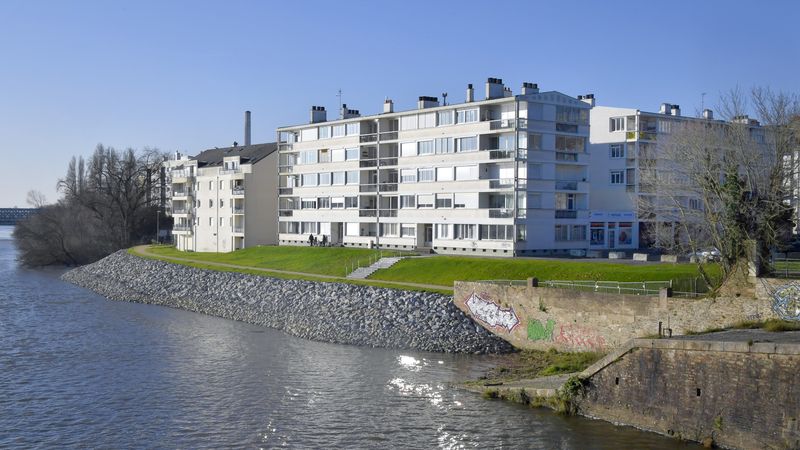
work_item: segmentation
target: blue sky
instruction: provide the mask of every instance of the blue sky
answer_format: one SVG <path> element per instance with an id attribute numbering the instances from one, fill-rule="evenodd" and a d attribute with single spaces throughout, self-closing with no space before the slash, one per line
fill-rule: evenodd
<path id="1" fill-rule="evenodd" d="M 703 91 L 706 105 L 713 106 L 719 93 L 732 87 L 762 85 L 785 91 L 800 92 L 800 2 L 690 1 L 655 2 L 569 1 L 544 2 L 398 1 L 309 2 L 303 1 L 140 1 L 132 2 L 3 0 L 0 4 L 0 150 L 3 162 L 0 180 L 0 207 L 24 206 L 27 190 L 41 190 L 51 202 L 57 198 L 55 186 L 71 155 L 90 154 L 98 142 L 119 148 L 147 146 L 193 154 L 210 147 L 242 142 L 243 111 L 253 111 L 253 142 L 274 141 L 275 127 L 306 122 L 310 105 L 325 105 L 333 115 L 338 105 L 337 90 L 342 89 L 344 102 L 366 114 L 379 112 L 385 96 L 394 99 L 397 110 L 414 107 L 417 96 L 449 93 L 449 102 L 462 102 L 467 82 L 481 88 L 487 77 L 501 77 L 516 93 L 524 80 L 571 95 L 595 93 L 598 104 L 656 110 L 661 102 L 679 103 L 686 115 L 699 109 Z"/>

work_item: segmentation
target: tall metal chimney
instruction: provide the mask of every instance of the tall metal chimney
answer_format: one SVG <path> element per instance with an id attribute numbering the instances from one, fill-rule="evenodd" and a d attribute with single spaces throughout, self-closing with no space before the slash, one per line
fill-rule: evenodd
<path id="1" fill-rule="evenodd" d="M 247 146 L 251 145 L 251 111 L 247 110 L 249 111 L 245 111 L 245 115 L 244 136 L 244 145 Z"/>

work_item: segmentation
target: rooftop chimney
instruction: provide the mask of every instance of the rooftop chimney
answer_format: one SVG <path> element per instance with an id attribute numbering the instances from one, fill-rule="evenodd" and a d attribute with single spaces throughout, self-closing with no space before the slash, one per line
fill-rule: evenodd
<path id="1" fill-rule="evenodd" d="M 383 106 L 383 112 L 386 113 L 393 113 L 394 111 L 393 105 L 393 101 L 390 99 L 386 99 Z"/>
<path id="2" fill-rule="evenodd" d="M 494 78 L 488 78 L 485 87 L 485 99 L 493 99 L 500 98 L 504 97 L 504 88 L 502 79 Z"/>
<path id="3" fill-rule="evenodd" d="M 325 122 L 327 119 L 327 114 L 326 110 L 324 106 L 312 106 L 310 114 L 310 123 L 314 123 Z"/>
<path id="4" fill-rule="evenodd" d="M 539 92 L 538 84 L 534 83 L 527 82 L 523 82 L 521 93 L 523 95 L 534 94 Z"/>
<path id="5" fill-rule="evenodd" d="M 348 109 L 346 104 L 342 104 L 342 108 L 340 112 L 341 118 L 342 119 L 347 119 L 351 118 L 360 117 L 360 110 Z"/>
<path id="6" fill-rule="evenodd" d="M 670 113 L 674 116 L 680 116 L 680 106 L 678 105 L 671 105 Z"/>
<path id="7" fill-rule="evenodd" d="M 467 103 L 475 101 L 474 100 L 474 91 L 473 86 L 472 84 L 468 84 L 466 92 L 466 101 Z"/>
<path id="8" fill-rule="evenodd" d="M 595 105 L 595 101 L 594 94 L 588 94 L 584 95 L 579 95 L 577 98 L 583 102 L 588 104 L 592 107 L 596 106 Z"/>
<path id="9" fill-rule="evenodd" d="M 244 114 L 244 145 L 250 145 L 250 111 L 245 111 Z"/>
<path id="10" fill-rule="evenodd" d="M 710 109 L 704 109 L 703 112 L 703 118 L 709 120 L 713 120 L 713 111 Z"/>
<path id="11" fill-rule="evenodd" d="M 422 109 L 434 107 L 439 107 L 438 97 L 423 96 L 419 96 L 418 99 L 418 109 Z"/>
<path id="12" fill-rule="evenodd" d="M 671 112 L 672 105 L 668 103 L 662 103 L 659 110 L 659 113 L 669 115 Z"/>

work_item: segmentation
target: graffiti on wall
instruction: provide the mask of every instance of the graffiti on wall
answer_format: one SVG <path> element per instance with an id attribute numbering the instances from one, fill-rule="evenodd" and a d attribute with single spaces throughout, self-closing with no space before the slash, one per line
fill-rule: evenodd
<path id="1" fill-rule="evenodd" d="M 538 341 L 552 341 L 555 325 L 555 321 L 552 319 L 547 319 L 545 326 L 538 320 L 532 319 L 528 321 L 527 336 L 529 340 Z"/>
<path id="2" fill-rule="evenodd" d="M 576 324 L 569 324 L 565 325 L 560 325 L 558 332 L 553 336 L 553 341 L 562 345 L 574 348 L 579 348 L 591 350 L 600 350 L 606 347 L 606 342 L 602 335 L 598 333 L 594 329 Z"/>
<path id="3" fill-rule="evenodd" d="M 512 308 L 502 308 L 497 304 L 489 299 L 486 294 L 479 295 L 473 292 L 465 301 L 465 305 L 473 317 L 491 327 L 501 329 L 508 332 L 513 331 L 520 322 L 518 317 Z"/>
<path id="4" fill-rule="evenodd" d="M 800 283 L 792 283 L 775 289 L 771 294 L 773 300 L 772 304 L 772 308 L 776 315 L 782 319 L 794 321 L 800 321 Z"/>

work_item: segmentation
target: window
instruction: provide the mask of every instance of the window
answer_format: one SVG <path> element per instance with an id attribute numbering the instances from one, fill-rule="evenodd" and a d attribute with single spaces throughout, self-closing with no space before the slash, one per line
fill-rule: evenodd
<path id="1" fill-rule="evenodd" d="M 412 224 L 402 224 L 400 232 L 401 232 L 401 237 L 416 237 L 416 226 Z"/>
<path id="2" fill-rule="evenodd" d="M 576 195 L 574 194 L 557 193 L 555 198 L 556 202 L 556 210 L 576 210 Z"/>
<path id="3" fill-rule="evenodd" d="M 201 207 L 201 202 L 202 201 L 198 200 L 196 202 L 196 207 L 199 207 L 197 208 Z"/>
<path id="4" fill-rule="evenodd" d="M 478 139 L 476 135 L 471 137 L 456 138 L 457 150 L 459 152 L 463 152 L 478 151 Z"/>
<path id="5" fill-rule="evenodd" d="M 418 169 L 418 178 L 417 178 L 419 182 L 431 182 L 435 180 L 435 172 L 433 168 L 425 168 L 423 169 Z"/>
<path id="6" fill-rule="evenodd" d="M 436 238 L 439 239 L 449 239 L 450 237 L 450 225 L 448 224 L 437 224 L 436 227 Z"/>
<path id="7" fill-rule="evenodd" d="M 358 223 L 346 223 L 345 230 L 345 234 L 348 236 L 359 236 L 360 232 L 360 224 Z"/>
<path id="8" fill-rule="evenodd" d="M 624 184 L 624 171 L 618 170 L 620 171 L 611 171 L 610 174 L 610 180 L 611 184 Z"/>
<path id="9" fill-rule="evenodd" d="M 317 203 L 315 198 L 303 198 L 301 201 L 301 209 L 316 209 L 317 207 Z"/>
<path id="10" fill-rule="evenodd" d="M 455 179 L 460 181 L 465 180 L 477 180 L 479 176 L 478 166 L 459 166 L 455 168 Z"/>
<path id="11" fill-rule="evenodd" d="M 306 151 L 300 151 L 299 155 L 298 165 L 309 164 L 314 164 L 318 162 L 318 154 L 317 150 L 308 150 Z"/>
<path id="12" fill-rule="evenodd" d="M 210 208 L 213 207 L 213 200 L 209 200 L 209 206 Z"/>
<path id="13" fill-rule="evenodd" d="M 322 126 L 318 128 L 318 135 L 319 139 L 327 139 L 331 137 L 331 127 L 329 126 Z"/>
<path id="14" fill-rule="evenodd" d="M 319 174 L 319 185 L 322 186 L 329 186 L 331 183 L 331 173 L 329 172 L 324 172 Z"/>
<path id="15" fill-rule="evenodd" d="M 411 183 L 416 182 L 417 178 L 417 176 L 416 169 L 401 169 L 400 173 L 401 179 L 401 183 Z"/>
<path id="16" fill-rule="evenodd" d="M 418 147 L 418 153 L 419 155 L 428 154 L 433 154 L 435 151 L 434 141 L 430 140 L 431 141 L 421 141 L 417 143 Z"/>
<path id="17" fill-rule="evenodd" d="M 220 217 L 219 220 L 219 226 L 222 227 L 224 226 L 224 218 Z"/>
<path id="18" fill-rule="evenodd" d="M 415 208 L 416 206 L 416 197 L 413 195 L 401 195 L 400 198 L 400 208 Z"/>
<path id="19" fill-rule="evenodd" d="M 404 116 L 400 118 L 400 131 L 409 130 L 413 130 L 417 129 L 417 115 L 410 115 L 408 116 Z"/>
<path id="20" fill-rule="evenodd" d="M 318 184 L 318 178 L 316 173 L 313 173 L 309 174 L 302 174 L 301 177 L 301 182 L 303 187 L 310 186 L 317 186 Z"/>
<path id="21" fill-rule="evenodd" d="M 476 225 L 468 224 L 453 224 L 453 239 L 476 239 Z"/>
<path id="22" fill-rule="evenodd" d="M 345 197 L 345 208 L 358 208 L 358 197 L 356 196 L 352 196 L 348 197 Z"/>
<path id="23" fill-rule="evenodd" d="M 419 208 L 432 208 L 434 204 L 434 195 L 430 194 L 426 194 L 428 195 L 419 195 L 417 199 L 417 204 Z"/>
<path id="24" fill-rule="evenodd" d="M 571 225 L 571 231 L 570 240 L 575 241 L 581 241 L 586 240 L 586 225 Z"/>
<path id="25" fill-rule="evenodd" d="M 479 230 L 480 240 L 513 240 L 513 225 L 480 225 Z"/>
<path id="26" fill-rule="evenodd" d="M 436 126 L 436 113 L 425 113 L 423 114 L 419 114 L 418 119 L 418 128 L 431 128 Z"/>
<path id="27" fill-rule="evenodd" d="M 332 175 L 332 184 L 335 185 L 344 185 L 345 183 L 345 172 L 333 172 Z"/>
<path id="28" fill-rule="evenodd" d="M 623 144 L 610 144 L 610 158 L 624 158 L 624 149 Z"/>
<path id="29" fill-rule="evenodd" d="M 401 156 L 405 157 L 412 156 L 416 156 L 417 154 L 417 147 L 415 142 L 409 142 L 405 143 L 401 143 Z"/>
<path id="30" fill-rule="evenodd" d="M 334 125 L 332 128 L 332 136 L 335 137 L 341 137 L 345 136 L 345 125 L 341 124 L 342 125 Z"/>
<path id="31" fill-rule="evenodd" d="M 224 188 L 224 181 L 219 181 L 219 190 L 223 190 Z"/>
<path id="32" fill-rule="evenodd" d="M 331 152 L 331 161 L 334 162 L 340 162 L 345 161 L 345 150 L 343 149 L 332 149 Z"/>
<path id="33" fill-rule="evenodd" d="M 305 129 L 301 130 L 301 141 L 303 142 L 312 141 L 317 139 L 317 128 L 307 128 L 309 129 Z"/>
<path id="34" fill-rule="evenodd" d="M 457 123 L 461 124 L 464 123 L 478 122 L 478 109 L 468 109 L 466 110 L 457 110 Z"/>
<path id="35" fill-rule="evenodd" d="M 346 160 L 350 161 L 351 160 L 359 160 L 359 153 L 360 153 L 358 148 L 349 148 L 345 150 L 346 154 Z"/>
<path id="36" fill-rule="evenodd" d="M 436 194 L 436 208 L 452 208 L 452 194 Z"/>
<path id="37" fill-rule="evenodd" d="M 440 167 L 436 169 L 436 181 L 453 181 L 453 167 Z"/>
<path id="38" fill-rule="evenodd" d="M 318 161 L 321 163 L 326 163 L 331 161 L 331 155 L 329 149 L 320 149 L 319 152 Z"/>
<path id="39" fill-rule="evenodd" d="M 454 121 L 454 111 L 441 111 L 437 113 L 438 125 L 439 126 L 452 125 Z"/>
<path id="40" fill-rule="evenodd" d="M 437 154 L 441 154 L 452 153 L 454 152 L 454 144 L 452 138 L 436 138 L 435 141 L 435 150 Z"/>
<path id="41" fill-rule="evenodd" d="M 605 245 L 605 222 L 591 222 L 590 235 L 590 245 Z"/>
<path id="42" fill-rule="evenodd" d="M 533 150 L 541 150 L 542 148 L 542 135 L 540 134 L 529 134 L 528 137 L 528 149 Z"/>
<path id="43" fill-rule="evenodd" d="M 359 182 L 359 171 L 355 170 L 357 171 L 347 171 L 346 174 L 346 184 L 351 185 L 360 183 Z"/>
<path id="44" fill-rule="evenodd" d="M 213 181 L 209 181 L 209 191 L 213 190 Z"/>
<path id="45" fill-rule="evenodd" d="M 309 234 L 316 234 L 317 232 L 317 223 L 315 222 L 301 222 L 301 233 L 304 234 L 308 233 Z"/>
<path id="46" fill-rule="evenodd" d="M 556 135 L 556 151 L 581 152 L 585 151 L 585 137 L 579 137 Z"/>
<path id="47" fill-rule="evenodd" d="M 317 207 L 320 209 L 326 209 L 330 208 L 330 198 L 328 197 L 321 197 L 317 198 Z"/>
<path id="48" fill-rule="evenodd" d="M 380 223 L 380 236 L 384 236 L 395 237 L 399 236 L 399 224 L 395 223 Z"/>
<path id="49" fill-rule="evenodd" d="M 350 123 L 346 124 L 346 134 L 347 136 L 358 135 L 360 132 L 360 123 L 356 122 L 357 123 Z"/>
<path id="50" fill-rule="evenodd" d="M 219 207 L 222 208 L 224 207 L 224 200 L 219 200 Z"/>
<path id="51" fill-rule="evenodd" d="M 567 241 L 568 239 L 568 226 L 566 225 L 555 225 L 555 241 Z"/>
<path id="52" fill-rule="evenodd" d="M 477 208 L 478 194 L 474 193 L 454 193 L 454 208 Z"/>
<path id="53" fill-rule="evenodd" d="M 331 208 L 336 209 L 340 209 L 344 208 L 344 197 L 334 197 L 332 198 L 331 199 Z"/>
<path id="54" fill-rule="evenodd" d="M 524 224 L 518 224 L 517 227 L 517 241 L 526 241 L 527 237 L 527 226 Z"/>
<path id="55" fill-rule="evenodd" d="M 617 117 L 615 118 L 610 118 L 609 131 L 611 132 L 620 131 L 624 131 L 624 117 Z"/>
<path id="56" fill-rule="evenodd" d="M 589 109 L 557 105 L 556 108 L 556 122 L 564 122 L 580 124 L 588 124 L 589 114 L 588 110 Z"/>

